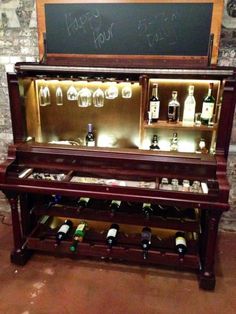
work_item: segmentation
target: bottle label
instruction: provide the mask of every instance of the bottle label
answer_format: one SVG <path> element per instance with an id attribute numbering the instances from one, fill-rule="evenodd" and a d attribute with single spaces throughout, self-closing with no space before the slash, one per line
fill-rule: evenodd
<path id="1" fill-rule="evenodd" d="M 107 234 L 107 238 L 110 237 L 114 237 L 115 238 L 117 233 L 117 229 L 113 228 L 109 229 L 109 230 Z"/>
<path id="2" fill-rule="evenodd" d="M 160 102 L 161 101 L 150 101 L 150 110 L 152 119 L 157 119 L 159 118 Z"/>
<path id="3" fill-rule="evenodd" d="M 87 146 L 92 147 L 96 146 L 95 145 L 95 141 L 88 141 L 87 144 Z"/>
<path id="4" fill-rule="evenodd" d="M 68 231 L 70 227 L 69 226 L 69 225 L 64 224 L 59 228 L 58 233 L 61 232 L 66 234 Z"/>
<path id="5" fill-rule="evenodd" d="M 184 237 L 179 236 L 179 237 L 176 238 L 176 245 L 182 245 L 186 246 L 186 241 Z"/>
<path id="6" fill-rule="evenodd" d="M 203 102 L 201 117 L 202 118 L 207 120 L 212 118 L 214 109 L 214 102 L 210 103 L 211 102 Z"/>
<path id="7" fill-rule="evenodd" d="M 121 203 L 121 201 L 119 200 L 114 200 L 110 203 L 113 204 L 115 204 L 119 207 Z"/>

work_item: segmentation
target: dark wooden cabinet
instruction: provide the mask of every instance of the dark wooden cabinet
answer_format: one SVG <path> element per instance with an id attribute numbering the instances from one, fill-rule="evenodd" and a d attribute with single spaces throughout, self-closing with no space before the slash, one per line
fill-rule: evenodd
<path id="1" fill-rule="evenodd" d="M 0 167 L 0 188 L 6 194 L 11 206 L 13 226 L 14 246 L 11 255 L 11 261 L 23 266 L 34 251 L 77 258 L 92 258 L 139 263 L 143 264 L 173 266 L 181 270 L 189 269 L 197 272 L 201 289 L 215 289 L 214 263 L 218 224 L 222 213 L 229 209 L 228 201 L 229 187 L 226 175 L 226 166 L 235 102 L 235 74 L 233 69 L 214 68 L 192 69 L 171 69 L 111 68 L 54 66 L 29 63 L 16 64 L 16 73 L 8 73 L 8 79 L 14 142 L 9 148 L 8 158 Z M 195 124 L 187 126 L 182 123 L 183 105 L 189 85 L 195 85 L 196 112 L 202 112 L 202 98 L 207 94 L 209 82 L 214 82 L 213 94 L 216 100 L 214 111 L 214 122 L 209 126 Z M 147 124 L 147 113 L 152 84 L 158 82 L 161 105 L 159 122 Z M 180 104 L 180 122 L 173 124 L 167 122 L 167 106 L 173 90 L 177 90 Z M 68 90 L 72 86 L 77 93 L 84 88 L 90 91 L 91 105 L 85 108 L 78 106 L 78 99 L 70 100 Z M 55 247 L 55 235 L 59 226 L 65 218 L 71 219 L 74 226 L 66 238 L 59 246 Z M 70 251 L 74 230 L 80 221 L 86 221 L 88 225 L 83 241 L 79 243 L 76 253 Z M 140 243 L 140 234 L 144 226 L 150 227 L 152 232 L 152 244 L 145 259 Z M 109 249 L 106 243 L 106 234 L 112 222 L 119 224 L 120 228 L 116 245 Z M 178 230 L 185 233 L 187 244 L 187 253 L 182 257 L 175 251 L 175 235 Z M 93 124 L 97 143 L 96 147 L 85 147 L 84 142 L 88 122 Z M 104 95 L 103 107 L 95 107 L 93 103 L 93 95 L 98 88 Z M 154 151 L 149 149 L 151 139 L 154 134 L 158 135 L 160 150 Z M 178 150 L 170 151 L 170 140 L 174 132 L 178 134 Z M 106 96 L 106 90 L 113 84 L 119 94 L 114 100 Z M 39 102 L 42 88 L 48 93 L 49 101 L 46 105 Z M 88 197 L 89 201 L 86 207 L 80 208 L 77 201 L 82 197 Z M 115 212 L 110 209 L 111 200 L 121 201 L 119 208 Z M 122 88 L 131 87 L 132 97 L 122 97 Z M 206 151 L 199 151 L 199 142 L 202 137 L 206 143 Z M 61 89 L 62 105 L 57 103 L 57 87 Z M 151 204 L 151 210 L 147 213 L 143 209 L 145 203 Z M 59 200 L 55 202 L 55 194 Z"/>

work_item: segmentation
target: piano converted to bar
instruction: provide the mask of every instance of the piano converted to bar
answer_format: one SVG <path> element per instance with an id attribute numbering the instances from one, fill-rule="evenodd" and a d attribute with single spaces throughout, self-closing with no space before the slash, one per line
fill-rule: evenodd
<path id="1" fill-rule="evenodd" d="M 131 263 L 159 267 L 167 267 L 196 273 L 200 288 L 212 291 L 216 285 L 214 266 L 218 227 L 222 213 L 228 210 L 229 186 L 226 173 L 227 161 L 236 97 L 236 74 L 233 68 L 216 67 L 223 9 L 223 0 L 180 0 L 176 1 L 154 0 L 149 3 L 143 0 L 103 0 L 89 1 L 37 0 L 37 7 L 40 63 L 17 63 L 13 72 L 7 74 L 13 134 L 13 143 L 9 148 L 6 161 L 0 165 L 0 188 L 8 199 L 12 214 L 13 246 L 10 262 L 24 266 L 34 252 L 68 257 L 73 259 L 92 258 L 96 260 Z"/>
<path id="2" fill-rule="evenodd" d="M 234 112 L 236 79 L 234 69 L 214 68 L 184 69 L 120 68 L 61 66 L 33 63 L 17 63 L 15 67 L 15 73 L 8 73 L 8 81 L 14 143 L 10 146 L 7 159 L 0 167 L 0 187 L 7 197 L 11 208 L 14 245 L 11 255 L 11 262 L 23 266 L 34 252 L 77 258 L 91 258 L 109 261 L 137 263 L 150 266 L 161 265 L 197 272 L 200 288 L 211 290 L 215 287 L 214 265 L 218 226 L 221 214 L 229 209 L 228 199 L 229 189 L 226 172 L 227 158 Z M 186 124 L 183 120 L 183 109 L 189 86 L 194 86 L 194 96 L 196 100 L 195 121 Z M 215 101 L 212 118 L 206 124 L 201 121 L 202 103 L 210 84 Z M 172 91 L 177 91 L 180 105 L 179 118 L 176 122 L 167 122 L 168 106 Z M 159 119 L 153 122 L 149 115 L 149 103 L 153 87 L 158 85 L 160 104 Z M 70 248 L 76 227 L 81 221 L 86 223 L 86 232 L 73 252 Z M 55 245 L 56 234 L 66 218 L 74 224 L 59 245 Z M 120 226 L 114 246 L 107 246 L 106 236 L 111 224 Z M 176 232 L 183 234 L 186 250 L 182 255 L 176 248 Z M 150 231 L 149 245 L 146 251 L 141 245 L 141 237 L 144 226 Z M 86 142 L 87 124 L 92 124 L 95 143 L 92 147 Z M 156 136 L 156 146 L 152 149 L 152 136 Z"/>

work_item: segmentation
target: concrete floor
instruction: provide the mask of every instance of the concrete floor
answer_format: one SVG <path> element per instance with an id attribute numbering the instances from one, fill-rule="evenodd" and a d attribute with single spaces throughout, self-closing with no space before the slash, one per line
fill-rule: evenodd
<path id="1" fill-rule="evenodd" d="M 63 258 L 57 258 L 45 255 L 35 254 L 24 267 L 14 265 L 9 262 L 9 256 L 12 246 L 11 226 L 0 223 L 0 314 L 128 314 L 177 314 L 181 313 L 192 314 L 236 314 L 236 233 L 220 233 L 216 265 L 217 284 L 214 292 L 199 290 L 195 274 L 152 268 L 84 260 L 80 261 Z M 9 222 L 9 218 L 5 217 L 4 222 Z"/>

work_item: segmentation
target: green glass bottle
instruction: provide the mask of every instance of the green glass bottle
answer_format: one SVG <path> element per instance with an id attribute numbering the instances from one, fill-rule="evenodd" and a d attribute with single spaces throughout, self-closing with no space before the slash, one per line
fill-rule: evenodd
<path id="1" fill-rule="evenodd" d="M 78 242 L 82 242 L 83 239 L 86 231 L 87 223 L 85 222 L 80 222 L 75 231 L 73 236 L 73 240 L 72 243 L 70 247 L 70 251 L 75 252 L 77 248 L 78 244 Z"/>

